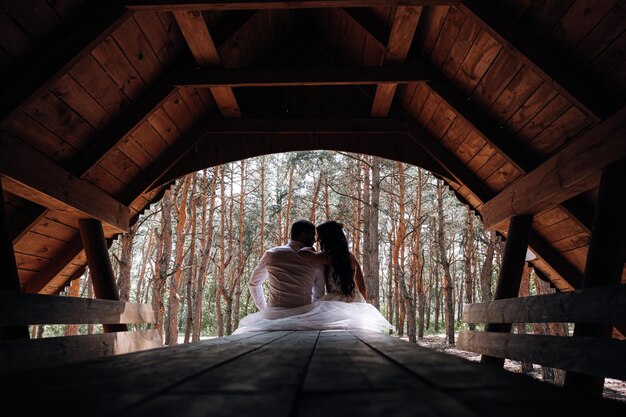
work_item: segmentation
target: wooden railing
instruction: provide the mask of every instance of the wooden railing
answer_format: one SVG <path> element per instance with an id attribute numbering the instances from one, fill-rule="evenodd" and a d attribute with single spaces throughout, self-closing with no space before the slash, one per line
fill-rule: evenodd
<path id="1" fill-rule="evenodd" d="M 589 337 L 546 336 L 541 335 L 472 331 L 461 331 L 457 341 L 457 348 L 499 358 L 505 358 L 597 376 L 626 380 L 626 340 L 604 339 Z M 463 321 L 467 323 L 601 323 L 615 325 L 626 325 L 626 285 L 620 285 L 586 289 L 565 293 L 496 300 L 491 302 L 464 305 Z"/>
<path id="2" fill-rule="evenodd" d="M 103 333 L 99 334 L 55 337 L 32 339 L 0 340 L 0 374 L 4 374 L 38 368 L 54 366 L 66 363 L 154 348 L 162 346 L 162 338 L 156 329 Z M 155 316 L 150 305 L 107 300 L 19 293 L 0 290 L 0 326 L 15 326 L 57 324 L 150 324 L 155 323 Z"/>

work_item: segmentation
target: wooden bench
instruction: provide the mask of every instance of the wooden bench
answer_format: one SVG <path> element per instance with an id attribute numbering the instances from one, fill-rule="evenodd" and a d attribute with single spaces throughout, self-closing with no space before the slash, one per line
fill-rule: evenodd
<path id="1" fill-rule="evenodd" d="M 456 346 L 461 349 L 499 358 L 507 358 L 590 375 L 626 380 L 626 340 L 586 337 L 575 337 L 471 331 L 461 331 Z M 463 321 L 469 323 L 601 323 L 619 326 L 626 324 L 626 285 L 622 285 L 577 290 L 572 292 L 497 300 L 485 303 L 467 304 L 464 308 Z"/>
<path id="2" fill-rule="evenodd" d="M 14 372 L 47 367 L 73 362 L 126 353 L 159 347 L 163 345 L 161 335 L 154 328 L 146 330 L 115 332 L 87 335 L 53 337 L 37 339 L 0 340 L 0 375 Z M 28 294 L 6 291 L 0 291 L 0 326 L 14 326 L 56 324 L 155 324 L 155 315 L 150 305 L 117 301 L 46 295 Z"/>

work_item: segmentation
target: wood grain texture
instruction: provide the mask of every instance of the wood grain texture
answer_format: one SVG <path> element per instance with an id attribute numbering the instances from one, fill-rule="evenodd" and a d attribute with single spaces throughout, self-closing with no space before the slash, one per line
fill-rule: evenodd
<path id="1" fill-rule="evenodd" d="M 515 214 L 532 213 L 540 213 L 557 205 L 579 194 L 592 189 L 598 186 L 600 171 L 603 167 L 626 157 L 626 142 L 623 137 L 626 109 L 622 109 L 597 127 L 581 134 L 564 148 L 541 165 L 524 176 L 483 206 L 483 222 L 487 228 L 492 228 Z"/>
<path id="2" fill-rule="evenodd" d="M 163 342 L 157 330 L 140 331 L 122 332 L 75 336 L 45 338 L 41 339 L 13 341 L 0 341 L 0 359 L 2 374 L 8 374 L 16 372 L 57 366 L 64 364 L 109 356 L 122 354 L 161 347 Z"/>
<path id="3" fill-rule="evenodd" d="M 466 304 L 463 309 L 463 321 L 467 323 L 540 323 L 559 322 L 618 323 L 626 320 L 626 285 L 619 285 L 607 287 L 585 289 L 564 293 L 557 293 L 545 295 L 497 300 L 485 303 L 473 304 Z"/>
<path id="4" fill-rule="evenodd" d="M 605 400 L 590 403 L 558 388 L 520 374 L 489 368 L 456 356 L 434 351 L 378 332 L 329 331 L 263 332 L 216 338 L 184 345 L 170 346 L 36 371 L 37 378 L 30 372 L 11 373 L 11 383 L 7 388 L 7 405 L 22 404 L 23 412 L 30 414 L 46 411 L 53 414 L 60 412 L 69 417 L 80 415 L 90 403 L 93 416 L 116 415 L 139 416 L 182 413 L 188 416 L 212 415 L 217 416 L 311 416 L 344 414 L 351 411 L 363 416 L 396 415 L 497 416 L 514 409 L 521 415 L 552 416 L 557 412 L 592 411 L 606 415 L 620 415 L 626 406 Z M 69 390 L 80 394 L 72 408 L 52 399 Z M 37 390 L 40 401 L 24 401 L 30 390 Z"/>
<path id="5" fill-rule="evenodd" d="M 457 343 L 461 349 L 489 355 L 495 357 L 531 362 L 545 366 L 599 376 L 620 379 L 626 379 L 626 363 L 622 360 L 626 352 L 626 344 L 622 341 L 610 339 L 600 339 L 588 337 L 547 336 L 537 335 L 461 331 Z"/>
<path id="6" fill-rule="evenodd" d="M 4 136 L 2 140 L 3 151 L 0 155 L 0 167 L 2 174 L 6 176 L 4 185 L 13 193 L 51 209 L 65 211 L 80 216 L 84 216 L 98 219 L 122 231 L 128 230 L 129 214 L 128 208 L 92 184 L 72 175 L 43 156 L 36 153 L 17 141 Z"/>

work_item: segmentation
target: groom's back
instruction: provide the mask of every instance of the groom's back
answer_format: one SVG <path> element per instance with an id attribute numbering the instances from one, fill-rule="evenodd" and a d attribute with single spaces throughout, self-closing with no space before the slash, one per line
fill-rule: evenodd
<path id="1" fill-rule="evenodd" d="M 273 248 L 267 251 L 267 269 L 269 281 L 269 297 L 267 303 L 269 307 L 284 307 L 288 308 L 297 307 L 311 303 L 312 290 L 317 282 L 319 292 L 320 283 L 323 290 L 323 269 L 319 265 L 305 262 L 296 254 L 296 249 L 288 245 Z M 323 292 L 317 296 L 323 296 Z"/>

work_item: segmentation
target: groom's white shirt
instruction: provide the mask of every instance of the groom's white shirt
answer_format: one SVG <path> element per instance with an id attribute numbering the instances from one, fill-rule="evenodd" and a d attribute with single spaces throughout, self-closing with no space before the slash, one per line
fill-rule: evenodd
<path id="1" fill-rule="evenodd" d="M 267 307 L 283 307 L 290 308 L 306 305 L 321 298 L 325 295 L 325 283 L 322 265 L 305 262 L 295 253 L 304 246 L 301 242 L 290 240 L 287 245 L 272 248 L 266 251 L 254 271 L 249 281 L 249 289 L 258 309 L 262 310 Z M 269 278 L 269 296 L 266 302 L 263 292 L 262 283 Z"/>

